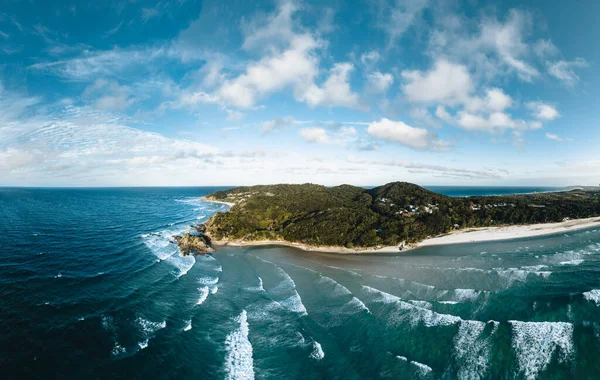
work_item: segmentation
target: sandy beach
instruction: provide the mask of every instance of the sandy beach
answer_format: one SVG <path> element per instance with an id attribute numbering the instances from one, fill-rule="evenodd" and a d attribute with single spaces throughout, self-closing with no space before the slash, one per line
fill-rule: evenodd
<path id="1" fill-rule="evenodd" d="M 593 218 L 577 219 L 554 223 L 492 227 L 476 228 L 460 230 L 444 235 L 424 240 L 416 245 L 416 247 L 421 247 L 437 245 L 442 245 L 502 240 L 549 235 L 583 229 L 596 227 L 600 227 L 600 217 L 591 217 Z"/>
<path id="2" fill-rule="evenodd" d="M 230 207 L 230 208 L 234 206 L 235 204 L 235 203 L 220 201 L 212 199 L 210 199 L 206 197 L 200 197 L 201 200 L 207 202 L 222 204 L 224 204 Z"/>

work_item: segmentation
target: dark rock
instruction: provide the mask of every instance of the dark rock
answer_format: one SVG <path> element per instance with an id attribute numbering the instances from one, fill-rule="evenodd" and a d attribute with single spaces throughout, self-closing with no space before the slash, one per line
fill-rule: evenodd
<path id="1" fill-rule="evenodd" d="M 177 241 L 179 247 L 184 255 L 195 254 L 206 254 L 214 251 L 210 243 L 210 237 L 203 235 L 194 235 L 187 233 L 182 236 L 174 236 L 175 241 Z"/>

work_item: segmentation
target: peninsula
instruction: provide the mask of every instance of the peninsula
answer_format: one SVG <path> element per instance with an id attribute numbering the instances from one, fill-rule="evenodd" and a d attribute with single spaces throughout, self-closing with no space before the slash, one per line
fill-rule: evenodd
<path id="1" fill-rule="evenodd" d="M 212 245 L 286 245 L 309 250 L 349 253 L 375 251 L 397 252 L 414 246 L 503 239 L 547 234 L 561 231 L 600 225 L 600 196 L 600 191 L 593 189 L 575 189 L 570 191 L 499 196 L 448 197 L 407 182 L 395 182 L 370 189 L 347 185 L 328 187 L 311 184 L 238 187 L 214 193 L 204 198 L 209 201 L 228 203 L 231 207 L 229 211 L 215 214 L 201 229 Z"/>

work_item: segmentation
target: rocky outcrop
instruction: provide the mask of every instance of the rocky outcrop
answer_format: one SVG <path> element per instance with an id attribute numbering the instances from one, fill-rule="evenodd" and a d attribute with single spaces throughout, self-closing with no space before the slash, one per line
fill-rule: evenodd
<path id="1" fill-rule="evenodd" d="M 197 254 L 207 254 L 215 250 L 211 247 L 211 242 L 209 237 L 205 235 L 201 234 L 197 235 L 195 234 L 186 233 L 182 236 L 175 236 L 174 238 L 179 246 L 180 249 L 184 255 Z"/>

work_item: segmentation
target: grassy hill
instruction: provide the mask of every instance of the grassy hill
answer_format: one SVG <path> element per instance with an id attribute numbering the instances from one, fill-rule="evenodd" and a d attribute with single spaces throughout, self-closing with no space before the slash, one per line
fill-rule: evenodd
<path id="1" fill-rule="evenodd" d="M 457 229 L 475 227 L 556 222 L 569 218 L 575 219 L 600 215 L 600 192 L 595 191 L 575 190 L 564 192 L 517 195 L 453 198 L 436 193 L 406 182 L 395 182 L 371 189 L 346 185 L 327 187 L 313 184 L 291 185 L 274 185 L 239 187 L 210 194 L 209 199 L 234 203 L 229 212 L 216 214 L 207 224 L 207 234 L 214 240 L 282 240 L 320 246 L 366 247 L 412 243 Z"/>

